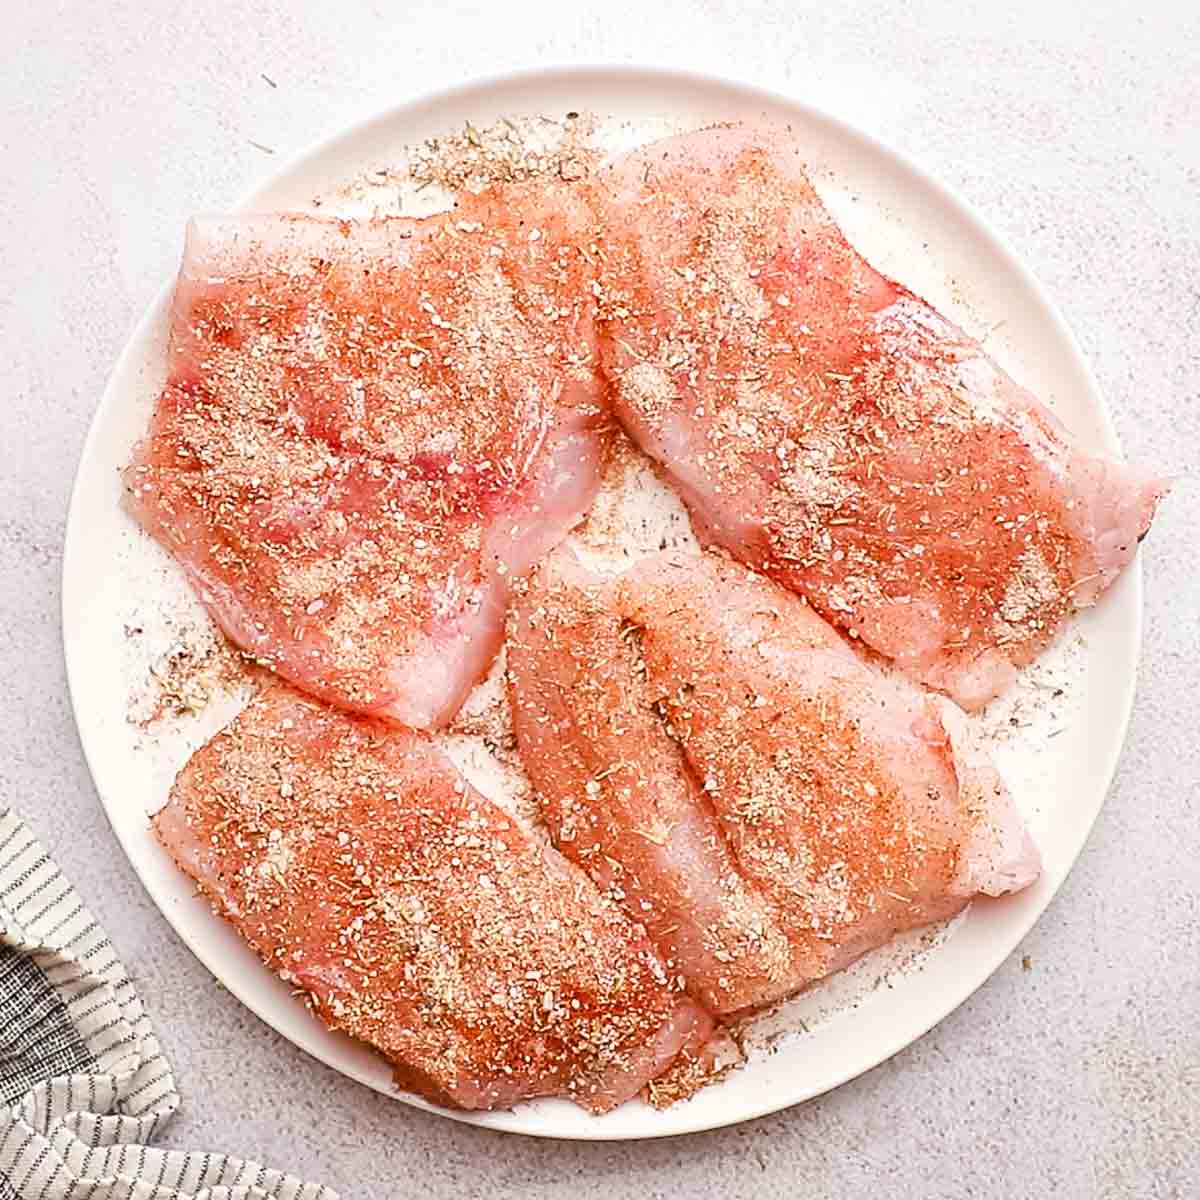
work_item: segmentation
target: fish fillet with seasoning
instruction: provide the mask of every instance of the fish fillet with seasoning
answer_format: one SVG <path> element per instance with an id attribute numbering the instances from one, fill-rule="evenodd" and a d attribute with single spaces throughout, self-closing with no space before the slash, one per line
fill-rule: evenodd
<path id="1" fill-rule="evenodd" d="M 740 872 L 779 908 L 803 977 L 813 981 L 837 970 L 901 931 L 952 916 L 977 894 L 999 895 L 1028 886 L 1041 871 L 1037 852 L 1005 788 L 954 703 L 869 665 L 801 599 L 741 565 L 712 554 L 664 554 L 641 561 L 620 579 L 617 606 L 637 629 L 648 686 L 714 812 Z"/>
<path id="2" fill-rule="evenodd" d="M 172 308 L 167 381 L 125 480 L 132 514 L 178 559 L 211 615 L 238 646 L 304 690 L 339 706 L 423 729 L 446 723 L 487 668 L 501 641 L 510 580 L 558 542 L 584 512 L 597 486 L 602 449 L 600 387 L 596 376 L 588 254 L 590 211 L 553 189 L 529 189 L 479 197 L 447 217 L 349 222 L 280 213 L 193 221 Z"/>
<path id="3" fill-rule="evenodd" d="M 522 589 L 511 617 L 507 647 L 513 724 L 521 759 L 534 786 L 539 809 L 559 850 L 590 873 L 654 938 L 668 966 L 711 1011 L 721 1014 L 762 1006 L 789 994 L 806 982 L 776 908 L 754 883 L 741 876 L 710 804 L 693 777 L 679 746 L 669 737 L 642 662 L 637 627 L 625 621 L 617 607 L 616 580 L 591 572 L 565 547 L 555 552 Z"/>
<path id="4" fill-rule="evenodd" d="M 807 597 L 827 620 L 971 709 L 1007 688 L 1017 668 L 1033 660 L 1070 613 L 1093 602 L 1130 561 L 1165 486 L 1149 474 L 1087 452 L 1037 399 L 1008 376 L 978 343 L 912 292 L 873 269 L 849 244 L 810 184 L 803 166 L 804 148 L 778 128 L 717 127 L 658 141 L 612 163 L 602 175 L 602 201 L 608 220 L 601 304 L 602 343 L 619 418 L 640 446 L 658 462 L 689 504 L 699 534 Z"/>
<path id="5" fill-rule="evenodd" d="M 473 789 L 427 737 L 335 710 L 275 683 L 189 760 L 153 823 L 167 851 L 269 966 L 306 993 L 324 1022 L 372 1045 L 392 1063 L 398 1084 L 440 1104 L 467 1109 L 501 1109 L 529 1097 L 563 1094 L 593 1112 L 603 1112 L 648 1087 L 661 1103 L 703 1059 L 713 1029 L 711 1018 L 677 988 L 645 935 L 577 869 Z"/>

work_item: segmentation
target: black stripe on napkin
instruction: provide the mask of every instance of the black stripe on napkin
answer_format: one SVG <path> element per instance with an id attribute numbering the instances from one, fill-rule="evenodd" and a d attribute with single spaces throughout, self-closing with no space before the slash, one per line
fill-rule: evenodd
<path id="1" fill-rule="evenodd" d="M 38 1084 L 53 1077 L 91 1069 L 94 1065 L 85 1045 L 71 1022 L 65 1005 L 38 967 L 29 957 L 10 946 L 0 944 L 0 1102 L 8 1104 L 22 1097 Z M 5 1200 L 4 1192 L 0 1189 L 0 1200 Z"/>

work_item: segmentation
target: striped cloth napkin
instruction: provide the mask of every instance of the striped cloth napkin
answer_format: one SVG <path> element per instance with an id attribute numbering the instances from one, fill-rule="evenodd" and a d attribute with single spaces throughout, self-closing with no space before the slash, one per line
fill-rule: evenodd
<path id="1" fill-rule="evenodd" d="M 176 1112 L 180 1102 L 171 1072 L 137 994 L 110 942 L 45 850 L 11 810 L 0 806 L 0 1200 L 338 1200 L 335 1192 L 252 1162 L 221 1154 L 154 1149 L 150 1144 Z"/>

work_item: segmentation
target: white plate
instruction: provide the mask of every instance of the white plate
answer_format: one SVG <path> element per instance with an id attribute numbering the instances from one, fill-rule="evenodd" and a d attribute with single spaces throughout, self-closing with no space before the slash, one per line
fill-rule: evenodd
<path id="1" fill-rule="evenodd" d="M 649 69 L 604 67 L 542 70 L 475 83 L 402 105 L 320 146 L 277 173 L 242 208 L 303 207 L 351 177 L 394 161 L 399 147 L 473 123 L 479 126 L 506 115 L 592 111 L 638 122 L 658 117 L 688 123 L 764 116 L 790 123 L 809 151 L 820 189 L 866 256 L 978 335 L 992 329 L 987 344 L 1015 376 L 1047 401 L 1085 445 L 1114 454 L 1119 451 L 1108 413 L 1070 332 L 1032 277 L 963 202 L 894 151 L 804 104 L 756 89 L 703 76 Z M 976 903 L 947 936 L 905 970 L 892 970 L 886 988 L 858 989 L 854 1005 L 829 1004 L 808 1031 L 788 1037 L 697 1097 L 662 1113 L 634 1102 L 599 1120 L 562 1101 L 539 1101 L 489 1115 L 448 1114 L 490 1128 L 547 1136 L 595 1139 L 660 1136 L 720 1126 L 777 1110 L 833 1088 L 902 1049 L 962 1002 L 1012 951 L 1061 885 L 1099 811 L 1116 764 L 1130 711 L 1140 633 L 1141 575 L 1135 565 L 1068 636 L 1071 678 L 1064 709 L 1018 708 L 1034 722 L 996 750 L 1044 855 L 1045 873 L 1039 884 L 1005 901 Z M 189 611 L 192 604 L 176 570 L 122 512 L 118 475 L 145 423 L 161 380 L 167 293 L 144 317 L 117 364 L 85 444 L 69 514 L 64 560 L 63 615 L 67 671 L 82 743 L 102 801 L 123 848 L 152 896 L 189 947 L 225 986 L 283 1035 L 332 1067 L 394 1097 L 387 1067 L 367 1050 L 323 1029 L 193 892 L 150 837 L 146 816 L 162 804 L 174 770 L 234 707 L 218 704 L 151 743 L 126 719 L 136 646 L 170 636 L 162 615 Z M 146 631 L 130 639 L 122 628 L 131 621 Z M 1012 700 L 994 724 L 1007 725 Z"/>

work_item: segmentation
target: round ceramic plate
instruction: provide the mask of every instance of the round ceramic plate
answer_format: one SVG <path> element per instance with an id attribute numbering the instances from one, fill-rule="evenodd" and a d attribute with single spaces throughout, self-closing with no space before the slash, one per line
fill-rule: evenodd
<path id="1" fill-rule="evenodd" d="M 1015 692 L 982 718 L 1001 766 L 1042 850 L 1046 870 L 1039 883 L 1013 898 L 976 904 L 947 931 L 926 940 L 909 955 L 870 958 L 851 976 L 824 986 L 759 1028 L 747 1065 L 683 1103 L 661 1113 L 634 1101 L 599 1119 L 563 1101 L 539 1101 L 487 1115 L 446 1114 L 491 1128 L 568 1138 L 652 1137 L 705 1129 L 755 1117 L 815 1096 L 863 1072 L 919 1037 L 982 984 L 1018 943 L 1059 888 L 1097 816 L 1116 763 L 1130 710 L 1140 632 L 1140 577 L 1136 566 L 1066 636 Z M 348 180 L 396 162 L 401 148 L 473 123 L 477 127 L 514 114 L 559 117 L 571 110 L 608 115 L 628 131 L 659 121 L 692 127 L 716 120 L 767 118 L 788 123 L 806 148 L 814 181 L 854 242 L 877 267 L 907 284 L 980 338 L 1015 377 L 1044 399 L 1088 448 L 1116 454 L 1116 437 L 1098 390 L 1066 326 L 1030 274 L 967 206 L 907 159 L 823 113 L 787 98 L 710 77 L 637 68 L 570 68 L 513 75 L 472 84 L 399 106 L 316 148 L 276 174 L 242 207 L 304 209 Z M 204 622 L 175 568 L 122 510 L 119 471 L 144 428 L 162 378 L 168 292 L 144 317 L 118 362 L 85 444 L 69 515 L 64 560 L 63 617 L 68 677 L 81 738 L 102 802 L 125 852 L 161 910 L 206 967 L 260 1017 L 309 1053 L 380 1092 L 429 1109 L 423 1101 L 394 1091 L 386 1065 L 366 1049 L 326 1030 L 202 902 L 150 836 L 147 817 L 164 802 L 172 776 L 189 754 L 237 709 L 238 697 L 226 696 L 151 736 L 130 717 L 130 697 L 156 653 L 171 644 L 187 621 Z"/>

